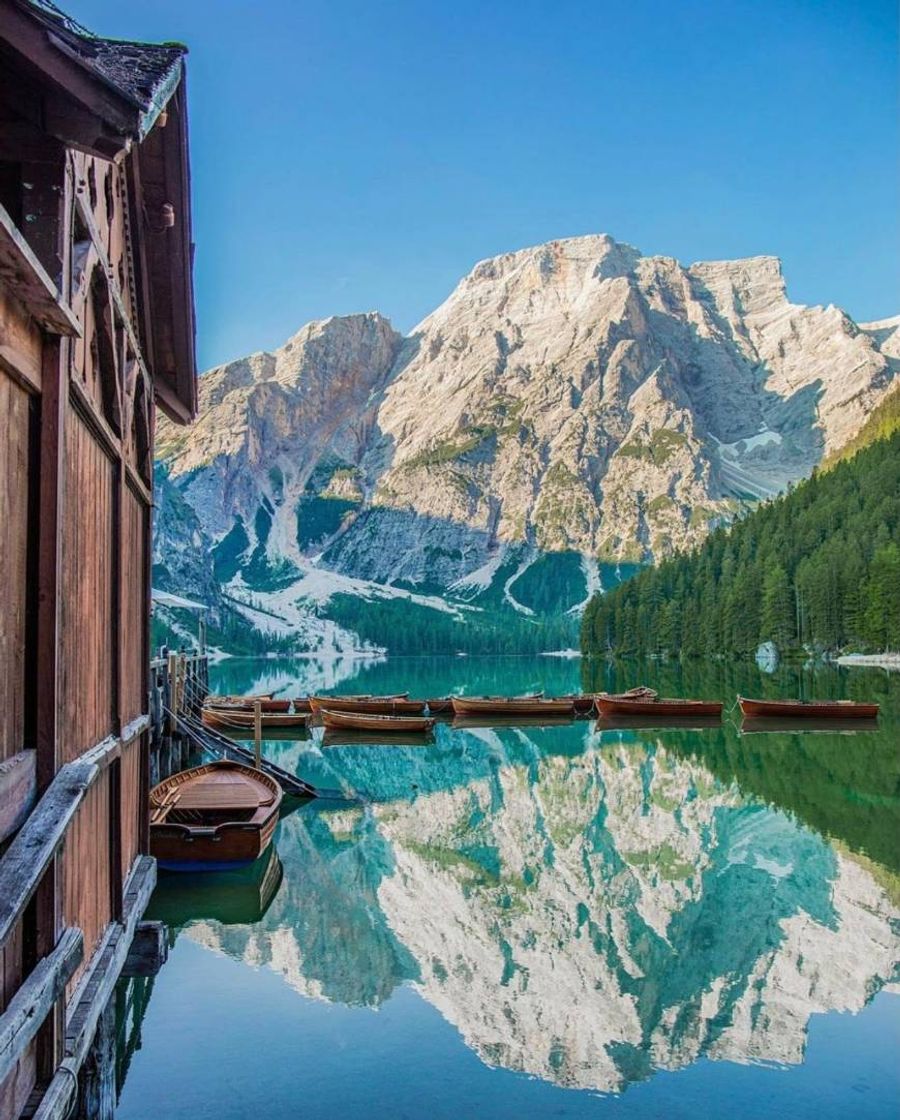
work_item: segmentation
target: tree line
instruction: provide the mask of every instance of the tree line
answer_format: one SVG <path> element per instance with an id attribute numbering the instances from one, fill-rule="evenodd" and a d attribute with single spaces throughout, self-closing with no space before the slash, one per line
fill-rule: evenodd
<path id="1" fill-rule="evenodd" d="M 900 430 L 817 473 L 781 497 L 762 505 L 732 526 L 715 530 L 695 552 L 679 555 L 644 570 L 605 595 L 593 597 L 581 622 L 582 652 L 696 657 L 751 654 L 763 642 L 773 642 L 782 653 L 798 648 L 880 650 L 900 648 Z"/>

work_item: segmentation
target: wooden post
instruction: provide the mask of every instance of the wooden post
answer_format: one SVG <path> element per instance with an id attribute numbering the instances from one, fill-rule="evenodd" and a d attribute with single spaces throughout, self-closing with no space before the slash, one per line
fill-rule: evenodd
<path id="1" fill-rule="evenodd" d="M 261 765 L 261 736 L 262 724 L 261 701 L 258 699 L 254 701 L 254 765 L 258 770 Z"/>
<path id="2" fill-rule="evenodd" d="M 168 730 L 170 735 L 174 732 L 175 726 L 174 714 L 177 710 L 177 700 L 175 684 L 177 661 L 177 655 L 169 652 L 167 660 L 166 679 L 164 687 L 164 698 L 169 709 L 173 713 L 168 719 Z"/>

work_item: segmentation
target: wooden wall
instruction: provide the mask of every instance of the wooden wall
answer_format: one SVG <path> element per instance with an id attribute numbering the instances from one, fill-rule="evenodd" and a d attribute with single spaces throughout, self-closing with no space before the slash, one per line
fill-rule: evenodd
<path id="1" fill-rule="evenodd" d="M 0 761 L 11 757 L 24 747 L 24 734 L 26 614 L 28 599 L 27 555 L 29 503 L 29 450 L 30 404 L 29 394 L 0 367 L 0 485 L 0 630 Z"/>
<path id="2" fill-rule="evenodd" d="M 30 509 L 31 394 L 11 376 L 0 358 L 0 541 L 0 761 L 10 758 L 25 747 L 26 640 L 28 631 L 29 585 L 34 579 L 28 567 L 28 549 Z M 20 1059 L 14 1072 L 0 1088 L 0 1117 L 18 1116 L 36 1079 L 36 1048 L 33 1043 Z M 23 923 L 19 921 L 10 939 L 0 951 L 0 1014 L 5 1009 L 23 979 Z M 20 310 L 0 292 L 0 303 L 6 304 L 0 312 L 0 347 L 10 336 L 13 322 L 22 327 Z M 14 332 L 21 338 L 28 338 L 27 328 Z M 29 363 L 35 369 L 35 356 L 32 349 Z"/>
<path id="3" fill-rule="evenodd" d="M 123 636 L 122 651 L 121 709 L 124 722 L 129 722 L 146 710 L 148 679 L 149 651 L 145 645 L 145 618 L 147 610 L 147 579 L 146 562 L 149 526 L 149 510 L 142 497 L 138 496 L 129 484 L 123 488 L 122 519 L 122 593 L 119 625 Z"/>
<path id="4" fill-rule="evenodd" d="M 61 712 L 61 762 L 70 761 L 114 731 L 116 714 L 115 678 L 115 649 L 120 639 L 114 618 L 117 590 L 115 579 L 115 469 L 106 452 L 74 409 L 69 410 L 66 421 L 65 506 L 62 551 L 60 694 Z"/>

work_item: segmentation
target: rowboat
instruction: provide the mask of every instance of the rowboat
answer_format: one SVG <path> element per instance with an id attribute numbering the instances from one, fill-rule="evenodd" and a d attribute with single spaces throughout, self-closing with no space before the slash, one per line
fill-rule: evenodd
<path id="1" fill-rule="evenodd" d="M 452 697 L 448 697 L 438 698 L 429 698 L 426 702 L 428 711 L 430 715 L 453 715 Z"/>
<path id="2" fill-rule="evenodd" d="M 425 709 L 425 700 L 408 700 L 408 693 L 403 696 L 382 696 L 360 697 L 334 696 L 310 696 L 310 702 L 313 712 L 319 716 L 324 708 L 332 712 L 345 712 L 361 714 L 400 715 L 421 715 Z"/>
<path id="3" fill-rule="evenodd" d="M 660 716 L 680 718 L 693 717 L 720 717 L 723 707 L 722 703 L 688 699 L 629 696 L 600 693 L 596 699 L 597 708 L 602 716 Z"/>
<path id="4" fill-rule="evenodd" d="M 389 733 L 429 732 L 433 729 L 435 720 L 422 716 L 399 716 L 383 714 L 369 714 L 319 708 L 319 714 L 326 729 L 331 730 Z"/>
<path id="5" fill-rule="evenodd" d="M 749 717 L 787 717 L 801 719 L 876 719 L 881 707 L 875 703 L 862 703 L 848 700 L 834 701 L 812 701 L 790 700 L 773 701 L 748 699 L 740 696 L 738 698 L 743 715 Z"/>
<path id="6" fill-rule="evenodd" d="M 572 702 L 576 715 L 588 715 L 594 710 L 595 704 L 595 698 L 593 694 L 568 694 L 557 698 L 558 699 L 568 700 Z"/>
<path id="7" fill-rule="evenodd" d="M 292 700 L 294 712 L 299 713 L 312 713 L 312 708 L 309 696 L 295 698 Z"/>
<path id="8" fill-rule="evenodd" d="M 289 713 L 292 701 L 287 699 L 230 697 L 210 696 L 205 701 L 206 705 L 217 710 L 236 711 L 253 711 L 257 702 L 259 702 L 261 711 L 265 713 Z"/>
<path id="9" fill-rule="evenodd" d="M 201 712 L 202 723 L 210 727 L 228 732 L 253 731 L 255 727 L 255 712 L 237 709 L 205 708 Z M 292 729 L 304 731 L 308 728 L 309 714 L 262 713 L 260 717 L 261 728 L 264 732 L 268 729 Z"/>
<path id="10" fill-rule="evenodd" d="M 223 870 L 252 863 L 265 851 L 271 841 L 283 793 L 277 782 L 262 771 L 231 761 L 217 761 L 172 775 L 151 790 L 150 849 L 162 868 L 179 871 Z"/>
<path id="11" fill-rule="evenodd" d="M 574 701 L 570 698 L 545 699 L 539 696 L 522 696 L 518 697 L 452 697 L 453 713 L 459 717 L 487 715 L 544 716 L 573 717 L 575 712 Z"/>

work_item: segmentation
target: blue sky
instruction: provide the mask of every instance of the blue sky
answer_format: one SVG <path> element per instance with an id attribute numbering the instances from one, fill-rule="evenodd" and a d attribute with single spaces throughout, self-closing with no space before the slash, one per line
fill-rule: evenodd
<path id="1" fill-rule="evenodd" d="M 897 20 L 894 2 L 682 0 L 542 0 L 418 0 L 272 0 L 61 0 L 65 8 L 98 34 L 187 42 L 192 141 L 199 359 L 202 367 L 279 344 L 309 319 L 377 308 L 406 331 L 439 303 L 478 259 L 559 237 L 603 231 L 649 252 L 693 260 L 773 253 L 783 259 L 791 297 L 798 302 L 836 303 L 863 321 L 900 312 L 898 222 Z"/>

